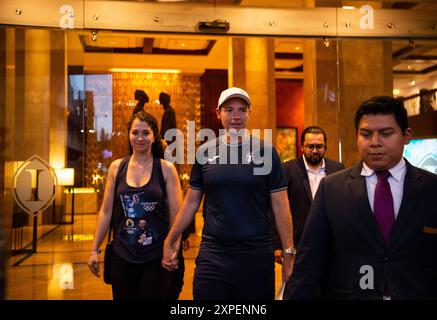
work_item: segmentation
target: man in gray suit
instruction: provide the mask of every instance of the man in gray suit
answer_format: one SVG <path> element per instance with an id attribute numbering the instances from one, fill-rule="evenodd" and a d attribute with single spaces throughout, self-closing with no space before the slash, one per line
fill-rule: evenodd
<path id="1" fill-rule="evenodd" d="M 326 297 L 332 299 L 437 299 L 437 209 L 435 202 L 437 191 L 437 175 L 412 166 L 402 157 L 404 145 L 409 143 L 412 132 L 409 127 L 406 109 L 400 100 L 385 96 L 372 98 L 362 103 L 355 115 L 356 139 L 361 161 L 357 166 L 331 175 L 322 180 L 307 219 L 297 254 L 292 276 L 287 283 L 284 299 L 312 299 L 319 295 L 321 278 L 327 279 Z"/>
<path id="2" fill-rule="evenodd" d="M 293 222 L 294 243 L 298 245 L 315 193 L 322 178 L 340 170 L 344 169 L 344 165 L 339 162 L 326 158 L 325 155 L 327 148 L 327 137 L 325 132 L 322 128 L 315 126 L 309 126 L 304 129 L 301 135 L 301 146 L 302 154 L 299 158 L 288 161 L 283 164 L 283 168 L 287 183 L 287 190 Z M 273 236 L 275 252 L 275 259 L 277 263 L 282 263 L 282 247 L 277 233 L 273 229 Z"/>

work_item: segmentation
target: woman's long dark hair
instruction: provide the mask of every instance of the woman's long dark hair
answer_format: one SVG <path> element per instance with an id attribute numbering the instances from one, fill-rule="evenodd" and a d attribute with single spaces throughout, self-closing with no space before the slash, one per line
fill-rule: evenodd
<path id="1" fill-rule="evenodd" d="M 128 137 L 129 151 L 131 155 L 133 152 L 129 137 L 130 137 L 130 131 L 132 124 L 135 119 L 146 122 L 151 128 L 153 132 L 155 140 L 152 144 L 151 149 L 152 155 L 157 158 L 164 158 L 164 149 L 159 132 L 158 124 L 156 118 L 148 112 L 144 111 L 139 111 L 139 112 L 131 116 L 127 126 L 128 132 Z"/>

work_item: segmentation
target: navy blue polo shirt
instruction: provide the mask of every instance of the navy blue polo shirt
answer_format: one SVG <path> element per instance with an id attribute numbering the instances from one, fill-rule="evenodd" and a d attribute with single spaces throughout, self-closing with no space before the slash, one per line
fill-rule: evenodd
<path id="1" fill-rule="evenodd" d="M 288 189 L 284 176 L 279 156 L 272 145 L 253 137 L 247 138 L 243 143 L 231 145 L 225 142 L 221 136 L 202 145 L 196 153 L 196 161 L 192 169 L 190 180 L 190 188 L 203 191 L 205 197 L 203 206 L 204 224 L 200 251 L 221 252 L 228 251 L 255 254 L 271 253 L 273 249 L 269 232 L 268 211 L 270 207 L 270 194 Z M 261 168 L 272 168 L 266 172 Z"/>

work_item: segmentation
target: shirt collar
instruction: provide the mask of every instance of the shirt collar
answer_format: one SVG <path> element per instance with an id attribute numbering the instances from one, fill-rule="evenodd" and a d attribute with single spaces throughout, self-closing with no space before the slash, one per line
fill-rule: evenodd
<path id="1" fill-rule="evenodd" d="M 403 173 L 405 172 L 406 168 L 406 164 L 404 159 L 402 158 L 397 165 L 396 165 L 388 170 L 393 178 L 397 181 L 401 181 Z M 374 175 L 374 170 L 369 167 L 363 162 L 363 166 L 362 168 L 361 175 L 367 177 Z"/>
<path id="2" fill-rule="evenodd" d="M 305 157 L 304 155 L 302 156 L 304 163 L 305 167 L 307 171 L 315 172 L 316 171 L 313 171 L 308 165 Z M 317 168 L 316 173 L 318 171 L 325 170 L 325 161 L 323 157 L 322 160 L 321 165 Z"/>

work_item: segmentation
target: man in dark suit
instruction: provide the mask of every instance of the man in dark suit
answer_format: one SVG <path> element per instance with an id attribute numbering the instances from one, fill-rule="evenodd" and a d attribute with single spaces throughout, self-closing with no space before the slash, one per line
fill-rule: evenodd
<path id="1" fill-rule="evenodd" d="M 301 135 L 301 144 L 302 156 L 284 163 L 283 168 L 288 186 L 287 190 L 293 222 L 294 232 L 294 243 L 298 246 L 310 207 L 319 184 L 322 178 L 337 171 L 344 169 L 344 164 L 324 157 L 327 149 L 327 139 L 325 131 L 321 128 L 316 126 L 309 126 L 304 129 Z M 273 234 L 276 262 L 281 263 L 282 259 L 282 245 L 274 230 Z"/>
<path id="2" fill-rule="evenodd" d="M 412 166 L 402 157 L 404 145 L 409 143 L 412 132 L 408 125 L 407 113 L 402 101 L 389 97 L 374 97 L 362 103 L 355 115 L 356 142 L 362 162 L 356 166 L 331 175 L 322 180 L 311 208 L 298 250 L 292 276 L 287 283 L 284 299 L 311 299 L 319 295 L 321 277 L 326 277 L 328 285 L 326 295 L 328 299 L 437 299 L 437 210 L 435 199 L 437 195 L 437 175 Z"/>

